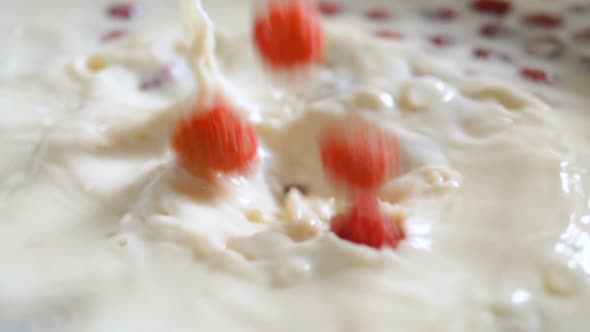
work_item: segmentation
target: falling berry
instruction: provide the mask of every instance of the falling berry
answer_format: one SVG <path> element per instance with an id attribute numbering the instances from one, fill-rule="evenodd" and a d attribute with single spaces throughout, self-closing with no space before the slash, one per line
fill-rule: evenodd
<path id="1" fill-rule="evenodd" d="M 358 244 L 369 246 L 378 249 L 384 247 L 389 247 L 395 249 L 398 245 L 405 237 L 403 229 L 393 220 L 383 215 L 379 208 L 379 203 L 377 197 L 363 195 L 359 195 L 355 198 L 350 210 L 345 214 L 337 215 L 331 219 L 331 230 L 340 238 Z"/>
<path id="2" fill-rule="evenodd" d="M 522 19 L 525 24 L 532 27 L 549 28 L 556 28 L 561 26 L 564 20 L 559 16 L 548 13 L 542 12 L 536 13 L 531 13 L 524 15 Z"/>
<path id="3" fill-rule="evenodd" d="M 337 182 L 356 190 L 374 190 L 386 181 L 391 175 L 395 175 L 399 170 L 399 151 L 397 139 L 379 128 L 363 120 L 357 119 L 353 120 L 343 120 L 332 123 L 323 130 L 319 142 L 321 162 L 326 173 Z"/>
<path id="4" fill-rule="evenodd" d="M 255 45 L 263 61 L 274 68 L 292 68 L 321 60 L 323 49 L 323 38 L 319 10 L 308 0 L 295 0 L 285 3 L 279 0 L 270 0 L 267 12 L 257 14 L 254 24 L 253 37 Z"/>
<path id="5" fill-rule="evenodd" d="M 476 0 L 472 2 L 472 7 L 473 9 L 482 13 L 498 15 L 504 15 L 508 13 L 511 9 L 511 5 L 510 1 L 506 0 Z"/>
<path id="6" fill-rule="evenodd" d="M 138 10 L 136 6 L 130 3 L 117 3 L 119 4 L 114 4 L 108 7 L 107 11 L 109 15 L 114 18 L 127 20 L 132 18 L 138 14 Z"/>
<path id="7" fill-rule="evenodd" d="M 520 75 L 524 78 L 531 81 L 539 83 L 552 83 L 555 79 L 553 75 L 549 74 L 548 72 L 542 69 L 529 67 L 525 67 L 520 70 Z"/>
<path id="8" fill-rule="evenodd" d="M 216 97 L 210 106 L 197 106 L 188 116 L 180 117 L 172 130 L 171 143 L 181 165 L 193 174 L 200 176 L 205 175 L 209 172 L 216 171 L 225 173 L 244 170 L 256 156 L 257 146 L 257 139 L 253 128 L 235 112 L 231 110 L 229 105 L 220 97 Z"/>

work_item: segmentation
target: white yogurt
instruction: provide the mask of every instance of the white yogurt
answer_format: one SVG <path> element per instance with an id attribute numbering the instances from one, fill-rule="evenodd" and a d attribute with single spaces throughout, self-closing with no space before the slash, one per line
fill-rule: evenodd
<path id="1" fill-rule="evenodd" d="M 518 26 L 520 15 L 539 6 L 553 6 L 568 20 L 556 33 L 566 36 L 584 22 L 581 15 L 567 12 L 568 4 L 514 2 L 513 13 L 502 19 L 474 13 L 466 3 L 452 2 L 458 16 L 451 23 L 422 18 L 429 1 L 409 1 L 397 5 L 376 1 L 348 3 L 345 11 L 325 19 L 326 63 L 296 92 L 275 87 L 259 65 L 249 39 L 250 10 L 247 1 L 204 0 L 204 8 L 212 17 L 216 48 L 197 83 L 184 60 L 188 50 L 177 1 L 137 0 L 138 14 L 130 19 L 108 17 L 108 1 L 58 0 L 47 2 L 24 0 L 0 4 L 0 44 L 5 51 L 0 62 L 0 216 L 0 331 L 241 331 L 411 331 L 552 332 L 583 331 L 590 323 L 590 227 L 588 205 L 590 156 L 586 89 L 590 76 L 577 59 L 581 46 L 570 47 L 562 60 L 540 59 L 520 53 L 520 36 L 488 41 L 474 36 L 483 22 L 500 20 Z M 384 212 L 404 220 L 408 237 L 396 251 L 373 249 L 342 241 L 328 231 L 330 218 L 342 205 L 342 196 L 323 179 L 315 138 L 324 123 L 353 112 L 395 133 L 401 141 L 403 174 L 385 185 L 381 193 Z M 211 77 L 211 69 L 243 113 L 253 122 L 262 145 L 255 173 L 223 180 L 224 190 L 213 190 L 176 167 L 168 146 L 168 130 L 184 99 Z M 552 85 L 521 80 L 518 72 L 523 65 L 553 69 L 560 79 Z M 472 48 L 480 44 L 512 52 L 512 63 L 473 59 Z M 457 45 L 442 48 L 430 46 L 424 37 L 442 32 L 457 33 Z M 387 5 L 393 17 L 367 21 L 362 12 Z M 400 32 L 405 38 L 397 42 L 372 35 L 372 30 Z M 299 185 L 306 190 L 284 190 L 289 185 Z M 545 32 L 521 28 L 522 33 Z M 549 104 L 535 96 L 541 92 Z"/>

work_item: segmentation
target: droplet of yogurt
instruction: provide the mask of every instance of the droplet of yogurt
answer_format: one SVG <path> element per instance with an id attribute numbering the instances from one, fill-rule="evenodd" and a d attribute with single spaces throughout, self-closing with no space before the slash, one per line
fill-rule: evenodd
<path id="1" fill-rule="evenodd" d="M 367 109 L 372 110 L 376 110 L 391 109 L 395 103 L 392 95 L 386 92 L 374 90 L 375 89 L 359 89 L 354 96 L 354 102 L 356 106 Z"/>
<path id="2" fill-rule="evenodd" d="M 439 103 L 445 103 L 451 101 L 457 93 L 440 80 L 436 78 L 426 76 L 428 77 L 422 77 L 415 79 L 408 84 L 402 97 L 404 106 L 411 110 L 420 110 L 432 107 Z"/>

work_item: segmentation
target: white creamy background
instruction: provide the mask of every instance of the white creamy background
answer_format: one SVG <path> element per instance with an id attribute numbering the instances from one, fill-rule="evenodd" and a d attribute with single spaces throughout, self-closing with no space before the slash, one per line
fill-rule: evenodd
<path id="1" fill-rule="evenodd" d="M 471 61 L 460 49 L 443 57 L 415 42 L 381 41 L 362 32 L 368 23 L 346 16 L 326 20 L 326 68 L 315 68 L 315 80 L 291 93 L 268 80 L 255 58 L 248 35 L 249 11 L 246 1 L 203 1 L 217 28 L 218 62 L 238 109 L 253 121 L 261 142 L 258 170 L 246 177 L 221 180 L 223 189 L 213 190 L 176 168 L 167 144 L 168 132 L 178 104 L 193 90 L 177 1 L 137 0 L 141 14 L 127 23 L 105 17 L 106 1 L 57 0 L 47 1 L 20 0 L 0 2 L 0 222 L 0 331 L 378 331 L 474 331 L 491 332 L 584 331 L 588 326 L 590 255 L 587 170 L 590 165 L 587 98 L 582 93 L 590 74 L 563 67 L 569 80 L 560 85 L 539 88 L 515 78 L 505 70 Z M 340 195 L 323 180 L 314 140 L 323 123 L 352 112 L 366 117 L 400 136 L 404 174 L 386 185 L 381 194 L 385 212 L 405 219 L 408 238 L 396 251 L 376 250 L 344 242 L 327 232 L 329 218 L 342 204 Z M 172 66 L 173 81 L 161 88 L 142 91 L 137 86 L 164 66 Z M 103 44 L 99 36 L 114 28 L 130 29 L 130 36 Z M 529 92 L 536 89 L 552 97 L 556 105 L 548 106 Z M 283 186 L 296 183 L 308 188 L 307 196 L 293 190 L 284 195 Z M 401 19 L 399 24 L 414 32 L 423 29 L 420 23 Z M 480 69 L 480 75 L 466 76 L 465 69 Z"/>

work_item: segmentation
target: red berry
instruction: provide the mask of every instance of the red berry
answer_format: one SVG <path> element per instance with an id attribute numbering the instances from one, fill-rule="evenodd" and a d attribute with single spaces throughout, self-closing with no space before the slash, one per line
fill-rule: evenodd
<path id="1" fill-rule="evenodd" d="M 486 23 L 480 27 L 480 34 L 485 37 L 492 38 L 501 37 L 510 35 L 513 31 L 513 30 L 504 25 L 500 23 Z"/>
<path id="2" fill-rule="evenodd" d="M 377 30 L 374 32 L 376 36 L 387 39 L 395 40 L 399 40 L 402 39 L 402 35 L 401 34 L 391 30 L 381 29 L 379 30 Z"/>
<path id="3" fill-rule="evenodd" d="M 138 12 L 137 7 L 130 3 L 117 3 L 119 4 L 114 4 L 110 6 L 109 6 L 107 11 L 109 15 L 110 16 L 114 18 L 123 19 L 130 19 L 135 16 Z"/>
<path id="4" fill-rule="evenodd" d="M 213 101 L 211 105 L 206 108 L 199 106 L 188 116 L 179 118 L 173 129 L 171 140 L 172 146 L 178 157 L 180 164 L 193 174 L 200 176 L 212 171 L 229 172 L 244 170 L 256 156 L 257 146 L 257 139 L 253 128 L 237 114 L 231 110 L 227 104 L 218 96 Z"/>
<path id="5" fill-rule="evenodd" d="M 326 173 L 336 181 L 353 189 L 374 190 L 387 180 L 389 176 L 397 173 L 399 169 L 399 156 L 397 139 L 393 136 L 386 133 L 379 128 L 361 120 L 353 121 L 338 121 L 327 126 L 322 133 L 319 141 L 320 155 L 323 167 Z"/>
<path id="6" fill-rule="evenodd" d="M 526 79 L 536 82 L 541 83 L 552 83 L 555 79 L 553 75 L 550 74 L 546 71 L 542 69 L 527 67 L 523 67 L 520 71 L 521 76 Z"/>
<path id="7" fill-rule="evenodd" d="M 562 25 L 563 19 L 559 16 L 548 13 L 542 12 L 532 13 L 524 15 L 522 19 L 524 23 L 528 25 L 533 27 L 552 28 L 556 28 Z"/>
<path id="8" fill-rule="evenodd" d="M 375 8 L 369 10 L 365 13 L 366 17 L 372 20 L 380 20 L 378 21 L 388 20 L 392 18 L 392 14 L 390 10 L 386 8 Z"/>
<path id="9" fill-rule="evenodd" d="M 116 30 L 112 30 L 107 32 L 101 36 L 101 40 L 107 42 L 105 41 L 110 41 L 118 39 L 126 35 L 126 31 L 117 29 Z"/>
<path id="10" fill-rule="evenodd" d="M 457 15 L 456 11 L 454 9 L 447 7 L 438 7 L 438 8 L 427 10 L 425 13 L 426 16 L 430 18 L 442 21 L 446 21 L 453 20 Z"/>
<path id="11" fill-rule="evenodd" d="M 333 1 L 327 0 L 323 0 L 325 1 L 319 1 L 318 6 L 320 11 L 323 15 L 330 16 L 336 15 L 342 12 L 343 11 L 343 7 L 340 3 Z"/>
<path id="12" fill-rule="evenodd" d="M 480 12 L 485 13 L 499 15 L 503 15 L 508 13 L 511 9 L 511 5 L 510 1 L 506 0 L 476 0 L 472 2 L 472 8 Z"/>
<path id="13" fill-rule="evenodd" d="M 378 249 L 384 247 L 396 248 L 401 240 L 405 239 L 405 235 L 400 225 L 385 216 L 380 212 L 377 198 L 370 196 L 365 197 L 356 197 L 353 204 L 352 208 L 345 214 L 338 215 L 332 218 L 331 225 L 331 229 L 338 237 L 355 243 L 369 246 Z"/>
<path id="14" fill-rule="evenodd" d="M 256 15 L 253 31 L 253 39 L 263 61 L 275 68 L 292 68 L 297 66 L 309 64 L 322 58 L 323 39 L 320 15 L 317 8 L 305 0 L 295 0 L 285 3 L 279 0 L 271 0 L 267 13 Z"/>
<path id="15" fill-rule="evenodd" d="M 455 38 L 449 35 L 443 34 L 437 34 L 430 37 L 429 38 L 432 44 L 433 44 L 438 47 L 445 47 L 453 45 L 456 41 Z"/>
<path id="16" fill-rule="evenodd" d="M 478 48 L 476 48 L 473 53 L 474 56 L 480 58 L 488 59 L 491 55 L 492 51 L 488 49 Z"/>
<path id="17" fill-rule="evenodd" d="M 496 51 L 488 48 L 484 48 L 478 47 L 473 50 L 473 55 L 477 58 L 489 60 L 493 59 L 497 59 L 505 62 L 509 62 L 511 61 L 511 57 L 505 53 Z"/>

